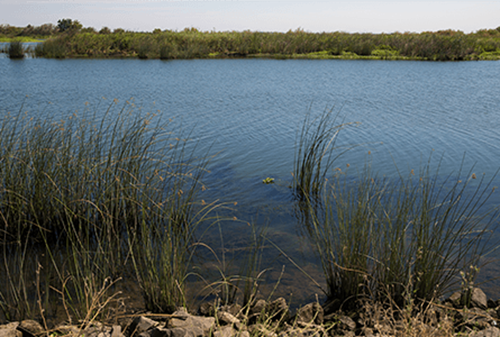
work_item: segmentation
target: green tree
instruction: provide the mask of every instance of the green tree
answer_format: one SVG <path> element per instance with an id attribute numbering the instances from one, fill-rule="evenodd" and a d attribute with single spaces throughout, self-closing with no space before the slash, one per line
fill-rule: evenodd
<path id="1" fill-rule="evenodd" d="M 66 19 L 60 19 L 57 26 L 60 32 L 76 32 L 81 30 L 83 26 L 82 25 L 78 20 Z"/>
<path id="2" fill-rule="evenodd" d="M 103 27 L 99 32 L 99 34 L 111 34 L 111 30 L 107 27 Z"/>

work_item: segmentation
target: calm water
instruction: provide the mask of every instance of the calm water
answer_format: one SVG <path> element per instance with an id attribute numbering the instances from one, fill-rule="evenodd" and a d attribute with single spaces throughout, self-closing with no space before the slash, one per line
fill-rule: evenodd
<path id="1" fill-rule="evenodd" d="M 238 203 L 235 209 L 240 220 L 268 223 L 275 242 L 305 266 L 315 262 L 301 244 L 298 225 L 290 208 L 291 193 L 287 186 L 291 180 L 296 134 L 308 110 L 315 116 L 332 107 L 345 122 L 361 122 L 359 126 L 342 131 L 337 145 L 343 147 L 358 146 L 341 157 L 335 164 L 343 170 L 348 166 L 353 175 L 369 161 L 378 175 L 395 176 L 398 169 L 405 173 L 423 166 L 432 152 L 436 163 L 442 157 L 440 172 L 443 176 L 458 171 L 463 160 L 467 170 L 474 165 L 473 172 L 491 177 L 500 166 L 500 62 L 472 62 L 450 63 L 393 61 L 307 60 L 191 60 L 187 61 L 131 60 L 59 60 L 31 59 L 12 61 L 2 55 L 0 59 L 0 110 L 18 112 L 24 101 L 23 110 L 60 117 L 87 109 L 102 111 L 116 98 L 121 103 L 131 101 L 144 112 L 157 112 L 166 118 L 175 118 L 173 125 L 176 130 L 192 131 L 192 138 L 198 141 L 199 152 L 217 154 L 210 167 L 212 172 L 207 176 L 210 197 Z M 224 228 L 227 247 L 236 246 L 241 225 L 236 223 Z M 279 271 L 289 261 L 282 256 L 271 259 Z M 261 180 L 272 176 L 278 183 L 265 186 Z M 498 194 L 490 202 L 495 206 L 500 200 Z M 290 274 L 296 273 L 293 267 L 287 266 Z M 290 293 L 294 281 L 290 278 Z M 499 177 L 494 184 L 500 186 Z M 283 280 L 286 290 L 288 280 Z"/>

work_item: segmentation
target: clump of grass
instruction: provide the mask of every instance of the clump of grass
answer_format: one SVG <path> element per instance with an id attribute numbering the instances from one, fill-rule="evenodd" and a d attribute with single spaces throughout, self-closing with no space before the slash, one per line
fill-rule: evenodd
<path id="1" fill-rule="evenodd" d="M 163 297 L 179 289 L 179 293 L 170 304 L 182 305 L 182 279 L 187 267 L 186 255 L 192 243 L 195 223 L 200 223 L 210 208 L 197 206 L 196 198 L 206 161 L 187 154 L 185 144 L 187 140 L 172 136 L 168 124 L 163 123 L 157 116 L 136 114 L 132 103 L 126 104 L 119 110 L 114 102 L 104 112 L 74 114 L 63 120 L 39 119 L 30 116 L 21 109 L 17 114 L 6 113 L 0 119 L 0 219 L 4 225 L 1 241 L 3 263 L 0 272 L 7 277 L 1 279 L 0 304 L 6 318 L 15 319 L 34 316 L 33 289 L 28 282 L 41 265 L 40 298 L 45 304 L 62 302 L 69 319 L 84 319 L 105 314 L 105 308 L 96 305 L 96 301 L 107 305 L 114 294 L 113 287 L 105 286 L 126 275 L 131 257 L 146 298 L 152 297 L 158 288 Z M 159 279 L 144 278 L 158 267 L 163 262 Z M 31 261 L 32 256 L 44 256 L 43 260 Z M 11 269 L 13 263 L 17 264 L 16 269 Z"/>
<path id="2" fill-rule="evenodd" d="M 395 181 L 378 179 L 367 169 L 356 182 L 349 182 L 340 174 L 329 187 L 324 203 L 324 212 L 311 212 L 310 222 L 307 227 L 322 263 L 327 283 L 328 299 L 337 307 L 355 307 L 360 299 L 366 298 L 383 303 L 388 298 L 402 308 L 409 297 L 416 301 L 431 301 L 439 298 L 456 285 L 461 271 L 480 264 L 483 250 L 497 218 L 497 211 L 485 209 L 485 203 L 494 192 L 492 181 L 486 181 L 484 177 L 477 182 L 471 171 L 465 175 L 450 176 L 443 181 L 438 181 L 438 171 L 431 176 L 429 163 L 416 178 L 412 173 L 406 178 L 401 177 Z"/>
<path id="3" fill-rule="evenodd" d="M 301 200 L 318 197 L 323 188 L 328 171 L 332 166 L 334 162 L 347 149 L 340 149 L 335 147 L 340 131 L 346 127 L 357 123 L 345 123 L 335 124 L 338 117 L 333 108 L 326 110 L 316 118 L 312 118 L 310 110 L 306 115 L 296 145 L 296 150 L 294 161 L 292 188 L 295 195 Z"/>
<path id="4" fill-rule="evenodd" d="M 12 59 L 23 59 L 25 55 L 25 51 L 22 42 L 18 40 L 14 40 L 9 43 L 9 45 L 8 50 L 7 50 L 9 58 Z"/>
<path id="5" fill-rule="evenodd" d="M 40 44 L 37 45 L 34 50 L 35 57 L 41 57 L 61 59 L 65 58 L 67 55 L 67 47 L 65 44 L 65 39 L 62 37 L 58 39 L 49 39 Z"/>

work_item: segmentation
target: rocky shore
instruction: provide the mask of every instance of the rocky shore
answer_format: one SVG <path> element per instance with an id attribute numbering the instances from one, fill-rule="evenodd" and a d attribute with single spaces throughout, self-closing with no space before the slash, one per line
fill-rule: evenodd
<path id="1" fill-rule="evenodd" d="M 420 336 L 449 336 L 500 337 L 500 330 L 497 326 L 500 322 L 500 300 L 489 300 L 480 288 L 474 288 L 467 294 L 456 292 L 444 301 L 417 305 L 408 304 L 407 308 L 398 308 L 393 305 L 372 303 L 365 303 L 360 310 L 345 312 L 341 310 L 331 311 L 330 306 L 311 303 L 299 308 L 295 314 L 291 313 L 285 299 L 279 298 L 273 301 L 257 300 L 252 305 L 243 308 L 237 304 L 217 306 L 213 303 L 203 303 L 196 314 L 190 313 L 184 308 L 180 308 L 172 314 L 159 314 L 125 315 L 115 317 L 113 322 L 105 324 L 95 321 L 72 325 L 62 324 L 52 329 L 45 329 L 38 321 L 28 320 L 0 325 L 0 337 L 36 337 L 47 336 L 51 337 L 64 336 L 93 337 L 224 337 L 239 336 L 243 337 L 258 336 L 274 337 L 339 336 Z M 467 302 L 467 306 L 462 305 Z"/>

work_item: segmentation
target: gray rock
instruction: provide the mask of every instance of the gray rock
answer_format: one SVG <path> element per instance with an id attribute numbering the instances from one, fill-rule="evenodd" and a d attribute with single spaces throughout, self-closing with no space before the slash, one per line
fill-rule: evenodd
<path id="1" fill-rule="evenodd" d="M 250 311 L 250 314 L 253 315 L 257 315 L 263 313 L 265 310 L 267 305 L 266 301 L 261 299 L 256 302 L 255 302 Z"/>
<path id="2" fill-rule="evenodd" d="M 487 311 L 477 308 L 473 308 L 461 311 L 458 311 L 455 316 L 458 322 L 462 322 L 470 327 L 484 329 L 490 327 L 490 322 L 494 321 L 492 317 L 488 315 Z"/>
<path id="3" fill-rule="evenodd" d="M 460 308 L 462 305 L 461 301 L 462 297 L 462 296 L 461 292 L 457 292 L 459 291 L 455 292 L 447 299 L 446 299 L 445 303 L 450 303 L 453 307 L 458 308 Z"/>
<path id="4" fill-rule="evenodd" d="M 216 337 L 229 337 L 236 336 L 238 332 L 230 326 L 226 326 L 222 327 L 214 332 L 213 336 Z"/>
<path id="5" fill-rule="evenodd" d="M 153 320 L 146 317 L 141 316 L 136 318 L 135 318 L 131 324 L 128 329 L 128 335 L 131 336 L 140 335 L 140 334 L 149 330 L 159 325 L 159 323 Z"/>
<path id="6" fill-rule="evenodd" d="M 81 336 L 88 337 L 110 337 L 112 332 L 112 327 L 106 326 L 98 322 L 94 322 L 93 324 L 85 328 L 80 334 Z"/>
<path id="7" fill-rule="evenodd" d="M 19 327 L 19 322 L 14 322 L 4 325 L 0 325 L 0 337 L 22 337 L 22 335 L 23 335 L 21 331 L 17 330 L 18 325 Z"/>
<path id="8" fill-rule="evenodd" d="M 241 328 L 241 324 L 240 320 L 228 312 L 223 311 L 219 311 L 217 315 L 219 322 L 223 324 L 224 325 L 231 325 L 235 327 L 236 329 L 240 330 Z"/>
<path id="9" fill-rule="evenodd" d="M 198 329 L 174 328 L 172 329 L 170 329 L 171 335 L 170 333 L 170 337 L 194 337 L 203 336 L 203 334 L 200 335 Z"/>
<path id="10" fill-rule="evenodd" d="M 495 327 L 490 327 L 490 328 L 480 331 L 471 333 L 469 336 L 472 337 L 500 337 L 500 329 L 499 329 Z"/>
<path id="11" fill-rule="evenodd" d="M 324 318 L 324 312 L 322 307 L 318 303 L 314 302 L 306 305 L 298 310 L 297 317 L 297 322 L 306 324 L 311 323 L 320 325 L 323 324 Z"/>
<path id="12" fill-rule="evenodd" d="M 241 305 L 237 304 L 232 304 L 230 305 L 225 305 L 221 307 L 219 311 L 227 312 L 236 317 L 241 313 L 241 309 L 242 309 Z"/>
<path id="13" fill-rule="evenodd" d="M 34 337 L 39 336 L 45 333 L 45 331 L 43 327 L 36 321 L 32 320 L 24 320 L 18 325 L 17 329 L 22 332 L 23 337 Z"/>
<path id="14" fill-rule="evenodd" d="M 485 311 L 488 307 L 488 303 L 487 298 L 484 292 L 479 288 L 473 288 L 471 300 L 471 307 L 474 308 L 479 308 Z"/>
<path id="15" fill-rule="evenodd" d="M 190 315 L 186 310 L 182 308 L 172 314 L 177 318 L 170 319 L 168 323 L 168 328 L 174 330 L 179 328 L 181 329 L 185 329 L 187 334 L 188 332 L 191 337 L 191 332 L 195 336 L 201 336 L 208 335 L 210 331 L 214 329 L 215 325 L 215 317 L 199 317 Z M 173 337 L 177 337 L 173 335 L 173 333 L 177 334 L 177 331 L 172 331 L 172 336 Z"/>
<path id="16" fill-rule="evenodd" d="M 111 329 L 110 336 L 111 337 L 125 337 L 123 333 L 122 334 L 122 329 L 120 325 L 113 325 Z"/>
<path id="17" fill-rule="evenodd" d="M 82 329 L 76 326 L 70 325 L 58 325 L 55 330 L 61 334 L 64 335 L 77 335 L 81 334 L 82 330 Z"/>

